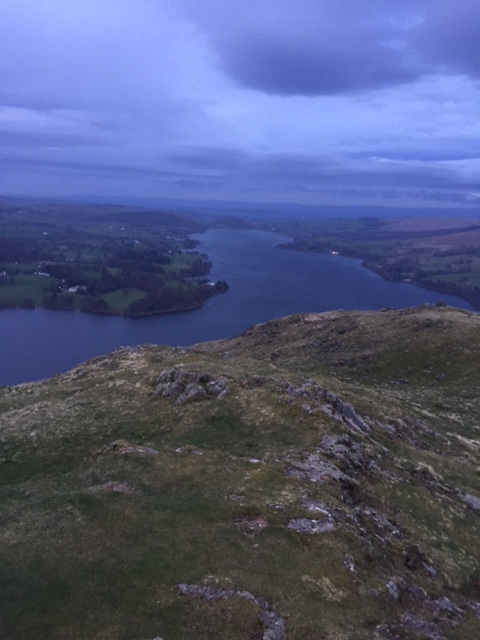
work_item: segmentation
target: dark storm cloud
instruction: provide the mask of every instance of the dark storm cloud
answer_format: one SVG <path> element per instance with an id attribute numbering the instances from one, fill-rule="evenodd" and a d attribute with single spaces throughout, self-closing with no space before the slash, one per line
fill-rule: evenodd
<path id="1" fill-rule="evenodd" d="M 423 24 L 419 29 L 414 42 L 429 62 L 452 73 L 462 73 L 480 79 L 480 3 L 475 0 L 439 0 L 428 7 Z"/>
<path id="2" fill-rule="evenodd" d="M 313 96 L 359 92 L 413 82 L 424 76 L 446 70 L 480 77 L 480 4 L 474 0 L 423 0 L 383 2 L 379 0 L 326 0 L 317 3 L 308 0 L 265 2 L 255 8 L 249 0 L 244 0 L 227 13 L 225 5 L 216 5 L 216 13 L 205 12 L 197 19 L 207 28 L 213 46 L 217 51 L 219 65 L 236 81 L 246 87 L 272 94 Z"/>
<path id="3" fill-rule="evenodd" d="M 429 70 L 408 43 L 416 32 L 418 11 L 428 5 L 428 0 L 401 3 L 366 0 L 343 0 L 316 2 L 310 0 L 263 2 L 256 7 L 248 0 L 233 7 L 233 16 L 217 5 L 218 12 L 202 14 L 198 19 L 208 29 L 213 47 L 217 50 L 219 63 L 233 79 L 247 87 L 273 94 L 314 96 L 369 90 L 413 81 Z"/>
<path id="4" fill-rule="evenodd" d="M 250 88 L 281 95 L 326 95 L 372 89 L 414 81 L 422 71 L 411 67 L 388 44 L 355 38 L 357 42 L 324 43 L 321 37 L 316 42 L 306 42 L 285 38 L 280 39 L 269 35 L 263 36 L 253 33 L 245 33 L 225 51 L 225 68 L 234 78 Z"/>

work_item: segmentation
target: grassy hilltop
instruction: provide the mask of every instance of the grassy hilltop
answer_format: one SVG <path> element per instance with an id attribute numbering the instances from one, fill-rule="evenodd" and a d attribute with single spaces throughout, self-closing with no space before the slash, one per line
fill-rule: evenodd
<path id="1" fill-rule="evenodd" d="M 7 640 L 188 640 L 308 640 L 379 639 L 474 640 L 480 625 L 480 435 L 480 315 L 465 311 L 426 306 L 414 309 L 296 315 L 254 327 L 238 338 L 181 349 L 150 346 L 117 350 L 44 382 L 0 388 L 0 638 Z"/>

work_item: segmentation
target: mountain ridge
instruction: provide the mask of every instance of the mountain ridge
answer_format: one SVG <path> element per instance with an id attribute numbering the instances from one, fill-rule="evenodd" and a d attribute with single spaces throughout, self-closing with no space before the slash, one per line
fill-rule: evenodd
<path id="1" fill-rule="evenodd" d="M 471 639 L 477 637 L 480 612 L 479 516 L 480 512 L 479 437 L 480 315 L 469 311 L 426 305 L 417 308 L 371 312 L 338 311 L 321 314 L 298 314 L 252 327 L 239 337 L 182 348 L 151 346 L 118 349 L 49 380 L 0 389 L 1 485 L 2 558 L 0 638 L 164 638 L 262 638 L 270 640 L 328 638 Z"/>

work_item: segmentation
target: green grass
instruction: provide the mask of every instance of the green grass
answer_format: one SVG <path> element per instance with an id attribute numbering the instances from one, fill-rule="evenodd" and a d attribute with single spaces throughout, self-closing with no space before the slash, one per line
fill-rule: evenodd
<path id="1" fill-rule="evenodd" d="M 126 309 L 131 302 L 143 298 L 146 294 L 145 292 L 137 289 L 128 289 L 126 292 L 119 290 L 102 295 L 101 297 L 114 311 L 122 311 Z"/>
<path id="2" fill-rule="evenodd" d="M 14 284 L 0 286 L 0 301 L 5 301 L 11 303 L 29 298 L 32 300 L 35 305 L 39 305 L 47 293 L 45 290 L 49 285 L 57 284 L 57 280 L 51 277 L 19 274 L 14 276 Z"/>
<path id="3" fill-rule="evenodd" d="M 202 426 L 196 425 L 186 431 L 171 444 L 179 446 L 188 444 L 203 448 L 219 450 L 233 455 L 244 456 L 262 456 L 268 453 L 279 455 L 286 453 L 294 447 L 300 445 L 302 441 L 300 434 L 290 426 L 282 424 L 270 424 L 267 430 L 253 423 L 244 421 L 234 414 L 223 414 L 210 415 Z"/>

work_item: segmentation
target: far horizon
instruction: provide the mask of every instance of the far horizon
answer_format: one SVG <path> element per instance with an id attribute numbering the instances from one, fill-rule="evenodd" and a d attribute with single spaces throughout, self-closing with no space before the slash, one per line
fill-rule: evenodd
<path id="1" fill-rule="evenodd" d="M 0 34 L 2 43 L 0 103 L 0 191 L 25 197 L 87 200 L 91 198 L 185 202 L 192 206 L 296 207 L 382 207 L 423 212 L 434 209 L 460 215 L 480 205 L 478 106 L 480 102 L 479 40 L 480 4 L 465 0 L 412 0 L 400 3 L 373 3 L 369 0 L 274 1 L 158 0 L 4 0 L 0 5 Z"/>
<path id="2" fill-rule="evenodd" d="M 0 193 L 0 202 L 5 201 L 39 203 L 49 202 L 84 205 L 116 206 L 124 208 L 145 209 L 167 208 L 173 212 L 208 213 L 220 215 L 249 216 L 259 213 L 266 218 L 270 216 L 290 216 L 297 214 L 303 217 L 345 217 L 350 218 L 370 216 L 382 218 L 397 217 L 416 217 L 466 219 L 480 218 L 480 207 L 475 206 L 453 207 L 433 207 L 429 206 L 413 207 L 388 206 L 379 204 L 365 205 L 338 205 L 306 204 L 282 202 L 262 202 L 218 200 L 203 200 L 161 197 L 129 196 L 90 194 L 81 195 L 75 194 L 35 196 L 28 194 L 12 194 Z"/>

